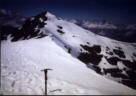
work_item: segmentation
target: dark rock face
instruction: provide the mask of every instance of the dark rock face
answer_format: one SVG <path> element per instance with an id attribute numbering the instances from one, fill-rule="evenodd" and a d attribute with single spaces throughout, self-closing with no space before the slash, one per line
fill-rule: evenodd
<path id="1" fill-rule="evenodd" d="M 64 34 L 64 32 L 58 29 L 57 32 L 62 33 L 60 34 Z"/>
<path id="2" fill-rule="evenodd" d="M 110 51 L 110 48 L 108 47 L 106 47 L 106 51 Z"/>
<path id="3" fill-rule="evenodd" d="M 63 27 L 58 25 L 57 27 L 60 29 L 63 29 Z"/>
<path id="4" fill-rule="evenodd" d="M 136 85 L 132 85 L 136 83 L 136 61 L 132 60 L 134 61 L 132 62 L 129 60 L 124 60 L 120 58 L 116 57 L 109 57 L 111 58 L 106 58 L 110 65 L 111 64 L 117 66 L 118 61 L 119 62 L 122 62 L 123 65 L 127 67 L 123 69 L 122 70 L 117 68 L 118 69 L 104 69 L 104 72 L 105 74 L 110 73 L 112 77 L 118 78 L 122 78 L 121 82 L 119 83 L 122 83 L 134 89 L 136 89 Z M 122 71 L 125 71 L 126 73 L 125 75 Z"/>
<path id="5" fill-rule="evenodd" d="M 129 70 L 125 72 L 128 74 L 129 78 L 136 81 L 136 72 L 132 70 Z"/>
<path id="6" fill-rule="evenodd" d="M 106 47 L 106 54 L 113 55 L 113 54 L 112 50 L 111 52 L 109 47 Z"/>
<path id="7" fill-rule="evenodd" d="M 89 53 L 80 53 L 80 56 L 79 54 L 78 59 L 82 61 L 87 64 L 90 63 L 94 63 L 92 64 L 98 65 L 101 60 L 102 56 L 103 55 L 99 55 L 92 53 L 93 54 Z"/>
<path id="8" fill-rule="evenodd" d="M 89 63 L 93 63 L 94 65 L 98 65 L 101 60 L 101 59 L 103 56 L 99 54 L 97 54 L 101 52 L 101 50 L 100 46 L 95 45 L 91 47 L 86 45 L 80 45 L 84 50 L 88 51 L 88 53 L 86 52 L 82 53 L 82 51 L 78 57 L 78 59 L 82 61 L 87 64 Z"/>
<path id="9" fill-rule="evenodd" d="M 123 84 L 128 86 L 134 89 L 136 89 L 136 80 L 122 80 L 122 82 Z"/>
<path id="10" fill-rule="evenodd" d="M 62 34 L 66 33 L 62 31 L 63 27 L 58 25 L 57 27 L 60 28 L 56 31 L 59 32 L 61 34 Z"/>
<path id="11" fill-rule="evenodd" d="M 94 70 L 98 73 L 101 74 L 102 74 L 101 69 L 101 68 L 95 65 L 93 65 Z"/>
<path id="12" fill-rule="evenodd" d="M 136 61 L 130 62 L 132 61 L 126 60 L 122 60 L 123 64 L 129 68 L 136 71 Z"/>
<path id="13" fill-rule="evenodd" d="M 105 57 L 108 62 L 113 65 L 117 65 L 117 63 L 120 59 L 116 57 L 113 57 L 109 58 Z"/>
<path id="14" fill-rule="evenodd" d="M 37 37 L 37 39 L 40 38 L 44 38 L 42 37 L 48 36 L 48 35 L 41 33 L 39 33 Z"/>
<path id="15" fill-rule="evenodd" d="M 121 49 L 113 49 L 113 52 L 117 55 L 122 58 L 125 58 L 126 57 L 124 53 Z"/>
<path id="16" fill-rule="evenodd" d="M 102 74 L 101 70 L 98 66 L 103 56 L 103 55 L 100 54 L 101 50 L 101 47 L 99 45 L 95 45 L 91 47 L 87 45 L 79 45 L 85 50 L 89 52 L 82 52 L 82 49 L 80 55 L 79 54 L 78 59 L 87 64 L 87 67 L 93 67 L 96 72 L 100 74 Z M 94 64 L 90 66 L 89 63 L 90 63 Z"/>
<path id="17" fill-rule="evenodd" d="M 109 52 L 111 51 L 105 53 L 108 53 L 106 54 L 113 55 L 113 52 Z"/>
<path id="18" fill-rule="evenodd" d="M 89 52 L 91 52 L 100 53 L 101 51 L 101 47 L 99 45 L 95 45 L 92 47 L 90 47 L 86 45 L 80 45 L 82 48 Z"/>
<path id="19" fill-rule="evenodd" d="M 89 44 L 91 43 L 87 42 L 85 43 Z"/>
<path id="20" fill-rule="evenodd" d="M 70 54 L 72 49 L 66 46 L 63 46 L 68 50 L 68 54 L 69 52 Z"/>
<path id="21" fill-rule="evenodd" d="M 44 37 L 48 35 L 41 33 L 39 35 L 40 30 L 38 29 L 43 27 L 47 24 L 43 22 L 39 19 L 43 19 L 41 20 L 46 21 L 47 19 L 46 15 L 45 17 L 46 13 L 45 11 L 44 13 L 42 13 L 34 17 L 33 16 L 34 20 L 32 20 L 32 18 L 27 19 L 25 23 L 21 29 L 22 30 L 17 30 L 20 32 L 15 32 L 15 34 L 13 34 L 13 38 L 12 41 L 16 41 L 22 38 L 23 40 L 32 38 L 38 36 L 38 38 Z M 37 31 L 36 29 L 37 27 Z"/>
<path id="22" fill-rule="evenodd" d="M 123 83 L 123 84 L 128 86 L 134 89 L 136 89 L 136 61 L 134 60 L 132 61 L 125 59 L 126 57 L 121 47 L 116 47 L 116 49 L 113 49 L 113 53 L 109 47 L 106 47 L 106 53 L 112 57 L 107 58 L 109 57 L 105 56 L 105 58 L 108 62 L 110 64 L 117 67 L 118 68 L 111 68 L 103 69 L 104 71 L 105 76 L 107 73 L 111 75 L 113 77 L 117 78 L 121 78 L 121 81 L 118 82 L 122 83 Z M 127 66 L 123 69 L 119 69 L 117 65 L 118 62 L 120 62 L 125 66 Z M 113 56 L 114 54 L 118 56 L 118 57 Z M 135 57 L 135 55 L 133 52 L 133 56 Z"/>
<path id="23" fill-rule="evenodd" d="M 43 21 L 47 21 L 48 18 L 46 16 L 47 12 L 42 12 L 44 13 L 40 13 L 40 14 L 34 17 L 38 20 L 40 18 L 44 19 L 43 20 Z"/>
<path id="24" fill-rule="evenodd" d="M 90 47 L 91 46 L 85 45 L 79 45 L 85 50 L 89 52 L 84 52 L 80 49 L 81 52 L 80 53 L 78 57 L 78 59 L 85 63 L 88 66 L 86 67 L 93 68 L 98 74 L 105 75 L 110 74 L 111 77 L 118 78 L 122 78 L 120 79 L 122 80 L 117 82 L 122 83 L 134 89 L 136 89 L 136 85 L 132 85 L 136 83 L 136 62 L 134 59 L 133 61 L 127 60 L 125 55 L 124 52 L 123 52 L 121 47 L 116 47 L 116 49 L 111 49 L 108 47 L 106 47 L 106 54 L 110 55 L 110 57 L 106 56 L 102 54 L 100 54 L 102 49 L 101 50 L 101 46 L 97 45 L 94 45 Z M 101 68 L 99 65 L 99 64 L 101 61 L 103 57 L 107 60 L 108 63 L 115 67 L 117 68 Z M 125 67 L 122 69 L 121 70 L 118 66 L 118 62 L 122 63 Z M 113 56 L 116 55 L 118 56 Z M 105 62 L 104 64 L 106 64 Z"/>
<path id="25" fill-rule="evenodd" d="M 117 46 L 115 47 L 119 50 L 122 50 L 122 48 Z"/>
<path id="26" fill-rule="evenodd" d="M 104 72 L 105 74 L 110 73 L 119 73 L 123 71 L 117 68 L 110 68 L 108 69 L 104 69 Z"/>
<path id="27" fill-rule="evenodd" d="M 116 72 L 118 73 L 112 73 L 111 76 L 117 78 L 128 79 L 128 76 L 125 75 L 120 72 Z"/>
<path id="28" fill-rule="evenodd" d="M 40 33 L 40 28 L 42 28 L 46 25 L 48 24 L 44 22 L 48 19 L 46 16 L 46 12 L 44 12 L 34 17 L 30 18 L 27 19 L 21 29 L 15 28 L 14 27 L 14 31 L 12 27 L 12 30 L 9 30 L 10 33 L 5 32 L 5 29 L 2 30 L 2 34 L 1 36 L 2 40 L 7 39 L 5 38 L 9 35 L 11 35 L 12 39 L 11 41 L 14 42 L 20 40 L 24 40 L 29 39 L 35 37 L 37 37 L 37 39 L 40 38 L 47 36 L 45 33 L 41 32 Z"/>

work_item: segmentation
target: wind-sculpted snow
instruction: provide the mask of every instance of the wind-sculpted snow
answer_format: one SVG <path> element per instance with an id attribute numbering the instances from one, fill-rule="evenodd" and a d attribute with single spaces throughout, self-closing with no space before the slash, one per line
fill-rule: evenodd
<path id="1" fill-rule="evenodd" d="M 136 54 L 135 44 L 121 42 L 104 37 L 95 34 L 76 25 L 72 23 L 63 20 L 53 15 L 48 12 L 44 12 L 36 16 L 29 18 L 22 27 L 17 30 L 12 32 L 12 33 L 7 35 L 8 40 L 3 42 L 3 47 L 2 51 L 5 50 L 4 47 L 8 47 L 8 44 L 5 45 L 6 42 L 10 42 L 9 45 L 15 44 L 13 48 L 12 50 L 7 48 L 6 50 L 11 50 L 10 51 L 6 59 L 6 51 L 2 55 L 2 63 L 7 65 L 11 62 L 6 61 L 10 58 L 14 61 L 14 65 L 16 66 L 15 62 L 23 66 L 24 61 L 21 59 L 26 57 L 32 65 L 35 64 L 35 66 L 39 68 L 33 73 L 37 74 L 38 70 L 44 66 L 44 62 L 48 66 L 62 70 L 58 75 L 62 79 L 67 81 L 65 77 L 69 74 L 68 82 L 76 82 L 80 85 L 90 90 L 92 88 L 94 80 L 97 79 L 92 77 L 92 73 L 89 73 L 89 70 L 93 72 L 92 70 L 101 75 L 100 78 L 109 78 L 104 82 L 95 82 L 100 84 L 95 84 L 94 89 L 99 90 L 104 88 L 106 90 L 102 90 L 101 94 L 131 94 L 122 87 L 127 88 L 126 85 L 136 90 Z M 22 48 L 17 52 L 17 58 L 14 52 L 16 50 L 15 46 L 21 47 L 26 47 L 30 48 L 29 53 L 27 49 Z M 109 79 L 122 83 L 118 85 L 115 81 L 115 84 L 117 84 L 117 87 L 111 84 L 107 86 L 107 82 L 111 82 Z M 109 86 L 114 86 L 112 92 Z M 78 74 L 83 74 L 83 75 L 78 78 Z M 10 54 L 15 55 L 11 58 L 10 56 Z M 77 62 L 73 61 L 73 59 L 79 61 Z M 77 66 L 78 62 L 81 67 Z M 30 42 L 26 45 L 25 42 Z M 65 74 L 65 71 L 70 73 Z M 39 85 L 41 87 L 43 88 L 43 85 Z M 66 68 L 70 65 L 69 69 Z M 71 75 L 74 74 L 75 78 Z M 63 66 L 59 66 L 60 63 Z M 65 64 L 69 64 L 66 67 Z M 84 74 L 82 71 L 86 71 Z M 54 78 L 57 78 L 56 74 Z M 81 77 L 84 80 L 80 80 Z M 87 83 L 91 81 L 93 83 Z M 101 83 L 106 83 L 101 85 L 100 87 Z M 85 91 L 83 94 L 87 94 Z M 52 51 L 51 53 L 47 51 Z M 71 57 L 67 57 L 67 55 Z M 19 55 L 18 53 L 21 52 Z M 22 56 L 24 57 L 19 57 Z"/>

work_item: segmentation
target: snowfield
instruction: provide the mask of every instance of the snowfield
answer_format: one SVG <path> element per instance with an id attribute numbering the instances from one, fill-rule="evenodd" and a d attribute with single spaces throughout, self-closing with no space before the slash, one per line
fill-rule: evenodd
<path id="1" fill-rule="evenodd" d="M 45 68 L 50 68 L 54 70 L 50 71 L 49 70 L 48 79 L 49 77 L 48 89 L 48 93 L 51 94 L 61 94 L 65 95 L 80 94 L 109 94 L 113 95 L 117 94 L 136 94 L 136 91 L 129 88 L 123 85 L 117 83 L 113 81 L 107 79 L 97 74 L 93 71 L 88 68 L 81 62 L 67 53 L 61 48 L 53 42 L 52 41 L 49 37 L 41 39 L 38 40 L 34 39 L 30 40 L 26 40 L 13 43 L 9 41 L 3 42 L 2 43 L 1 53 L 2 55 L 2 67 L 1 65 L 2 73 L 2 88 L 3 94 L 9 95 L 29 94 L 34 95 L 32 94 L 39 95 L 37 94 L 43 95 L 44 93 L 44 75 L 42 71 L 41 70 Z"/>
<path id="2" fill-rule="evenodd" d="M 2 41 L 1 44 L 1 94 L 8 95 L 44 95 L 44 74 L 41 70 L 48 68 L 54 69 L 48 72 L 48 94 L 51 95 L 112 95 L 136 95 L 135 85 L 133 87 L 131 82 L 128 86 L 123 80 L 133 81 L 134 83 L 135 78 L 127 72 L 134 72 L 135 77 L 135 71 L 134 66 L 136 58 L 135 57 L 135 48 L 132 44 L 123 42 L 116 41 L 111 39 L 94 34 L 87 30 L 81 28 L 75 24 L 64 21 L 49 13 L 43 13 L 31 18 L 15 33 L 8 34 L 7 39 Z M 117 62 L 110 62 L 111 58 L 116 58 Z M 113 77 L 117 74 L 121 74 L 122 77 Z M 126 62 L 131 64 L 133 65 L 131 66 L 126 65 Z M 112 52 L 113 49 L 113 55 L 111 55 L 107 52 Z M 85 60 L 89 57 L 89 59 Z"/>

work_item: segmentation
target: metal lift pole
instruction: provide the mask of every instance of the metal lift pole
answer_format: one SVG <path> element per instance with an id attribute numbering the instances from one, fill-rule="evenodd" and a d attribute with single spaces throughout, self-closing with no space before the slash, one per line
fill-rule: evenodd
<path id="1" fill-rule="evenodd" d="M 47 77 L 48 70 L 53 70 L 51 69 L 44 69 L 40 71 L 44 71 L 45 79 L 45 95 L 47 95 L 47 85 L 48 75 Z"/>

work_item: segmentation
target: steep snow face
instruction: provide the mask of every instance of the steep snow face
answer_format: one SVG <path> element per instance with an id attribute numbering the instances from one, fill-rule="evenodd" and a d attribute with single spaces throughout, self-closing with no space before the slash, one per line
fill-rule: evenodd
<path id="1" fill-rule="evenodd" d="M 26 62 L 29 61 L 28 63 L 38 67 L 41 63 L 41 67 L 36 71 L 28 67 L 22 70 L 28 69 L 26 70 L 33 70 L 30 74 L 33 72 L 39 74 L 41 68 L 46 68 L 45 63 L 49 66 L 46 67 L 51 67 L 54 69 L 58 68 L 59 72 L 58 74 L 54 71 L 58 75 L 53 75 L 54 78 L 60 77 L 62 78 L 56 80 L 52 79 L 52 80 L 58 84 L 53 84 L 49 85 L 51 86 L 57 87 L 59 83 L 57 82 L 63 78 L 64 82 L 63 88 L 67 91 L 66 86 L 73 89 L 77 87 L 78 84 L 82 86 L 91 92 L 93 92 L 89 90 L 95 89 L 96 94 L 99 94 L 98 90 L 102 90 L 100 94 L 129 94 L 129 92 L 122 88 L 128 88 L 124 86 L 116 83 L 107 85 L 111 81 L 104 78 L 105 77 L 124 84 L 134 89 L 136 89 L 136 61 L 136 51 L 135 44 L 121 42 L 97 35 L 74 24 L 63 20 L 53 15 L 48 12 L 44 12 L 34 17 L 28 19 L 22 27 L 10 34 L 10 36 L 6 36 L 12 41 L 8 45 L 7 41 L 3 41 L 3 46 L 2 52 L 5 52 L 2 55 L 2 61 L 3 65 L 8 64 L 13 61 L 15 66 L 19 67 L 18 64 L 23 64 L 19 66 L 24 66 L 25 60 L 20 58 L 27 58 Z M 100 81 L 92 75 L 92 71 L 96 75 L 92 70 L 92 69 L 96 72 L 104 76 L 104 77 L 99 76 Z M 11 50 L 7 53 L 12 53 L 9 58 L 13 58 L 10 60 L 8 60 L 8 56 L 5 50 Z M 13 55 L 15 50 L 15 46 L 22 46 L 17 48 L 17 54 Z M 74 86 L 69 84 L 68 82 L 78 82 Z M 80 91 L 70 91 L 70 94 L 76 94 Z M 8 82 L 13 80 L 8 79 L 9 75 L 3 78 L 8 78 L 4 81 Z M 92 93 L 85 92 L 81 90 L 81 94 L 94 94 Z M 104 84 L 100 82 L 102 78 L 106 80 Z M 65 71 L 70 72 L 67 78 L 66 77 Z M 12 51 L 12 47 L 6 48 L 6 45 L 14 46 Z M 85 74 L 78 78 L 77 74 Z M 109 85 L 111 86 L 115 86 L 114 89 L 110 89 Z M 38 79 L 36 79 L 33 84 L 37 84 Z M 23 79 L 19 79 L 19 81 L 24 83 Z M 81 67 L 75 67 L 74 66 L 78 65 L 79 63 Z M 69 79 L 71 81 L 66 82 L 65 79 Z M 17 92 L 9 91 L 10 94 Z M 18 78 L 25 78 L 20 76 L 21 72 Z M 32 88 L 27 90 L 36 90 Z M 13 84 L 5 84 L 9 86 Z M 54 58 L 50 61 L 49 58 Z M 58 48 L 61 48 L 61 53 L 60 51 Z M 58 64 L 62 65 L 60 68 Z M 76 60 L 77 57 L 80 61 Z M 27 42 L 31 42 L 28 45 Z M 41 75 L 36 75 L 39 76 L 44 77 Z M 71 79 L 75 77 L 77 79 Z M 93 81 L 99 81 L 97 82 L 91 82 Z M 65 95 L 68 92 L 64 92 Z M 66 54 L 69 56 L 71 57 L 67 57 Z M 103 87 L 99 86 L 102 84 Z M 28 51 L 29 47 L 31 49 Z M 76 69 L 71 69 L 74 67 Z M 89 86 L 94 86 L 93 88 Z M 7 91 L 8 93 L 7 89 L 3 89 Z M 57 88 L 53 90 L 58 90 Z M 71 61 L 74 59 L 75 61 Z M 21 73 L 24 74 L 26 73 Z M 32 76 L 28 77 L 29 78 Z M 4 86 L 5 82 L 3 85 Z M 7 88 L 9 87 L 4 87 Z"/>
<path id="2" fill-rule="evenodd" d="M 74 58 L 54 42 L 54 40 L 48 36 L 46 38 L 25 40 L 16 42 L 13 42 L 15 43 L 8 41 L 2 42 L 1 54 L 2 59 L 1 57 L 2 62 L 1 69 L 2 75 L 1 80 L 1 88 L 2 94 L 9 95 L 17 95 L 21 94 L 34 95 L 43 95 L 44 93 L 44 74 L 41 70 L 46 69 L 44 68 L 49 68 L 54 69 L 48 72 L 48 94 L 53 95 L 60 95 L 58 94 L 67 95 L 83 95 L 92 94 L 97 95 L 108 94 L 113 95 L 122 94 L 136 94 L 136 91 L 123 85 L 107 79 L 97 74 L 92 70 L 91 70 L 85 66 L 82 62 L 75 58 Z"/>

